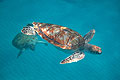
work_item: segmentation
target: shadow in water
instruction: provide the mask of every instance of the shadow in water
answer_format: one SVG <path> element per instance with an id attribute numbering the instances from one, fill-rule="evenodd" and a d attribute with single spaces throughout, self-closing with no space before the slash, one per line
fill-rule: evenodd
<path id="1" fill-rule="evenodd" d="M 0 0 L 0 2 L 3 2 L 5 0 Z"/>

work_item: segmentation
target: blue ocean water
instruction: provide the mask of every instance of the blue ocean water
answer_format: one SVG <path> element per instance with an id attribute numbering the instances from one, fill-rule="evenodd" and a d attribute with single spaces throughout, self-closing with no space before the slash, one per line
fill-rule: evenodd
<path id="1" fill-rule="evenodd" d="M 120 39 L 120 5 L 120 1 L 118 0 L 0 0 L 0 80 L 120 80 L 120 47 L 119 49 L 120 43 L 119 44 Z M 91 41 L 90 43 L 101 47 L 103 52 L 102 55 L 95 55 L 87 53 L 84 54 L 86 55 L 84 59 L 76 63 L 67 64 L 63 65 L 59 64 L 61 60 L 65 59 L 66 57 L 70 55 L 71 54 L 65 54 L 64 52 L 60 51 L 50 44 L 46 47 L 45 45 L 41 44 L 36 45 L 36 47 L 35 51 L 27 50 L 21 55 L 19 59 L 16 58 L 17 54 L 18 54 L 19 50 L 15 48 L 12 44 L 12 41 L 16 34 L 20 32 L 22 28 L 23 27 L 27 25 L 28 23 L 32 23 L 33 21 L 38 22 L 50 23 L 59 25 L 66 26 L 78 32 L 83 36 L 91 29 L 95 29 L 96 33 L 94 37 Z"/>

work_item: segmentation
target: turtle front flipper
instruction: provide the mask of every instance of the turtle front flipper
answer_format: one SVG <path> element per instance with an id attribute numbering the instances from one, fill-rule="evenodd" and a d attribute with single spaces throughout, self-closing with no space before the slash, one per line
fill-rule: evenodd
<path id="1" fill-rule="evenodd" d="M 76 62 L 83 59 L 85 56 L 86 55 L 82 52 L 76 52 L 74 53 L 65 59 L 60 62 L 60 64 L 64 64 L 69 63 Z"/>
<path id="2" fill-rule="evenodd" d="M 84 38 L 86 43 L 88 43 L 93 37 L 95 33 L 95 30 L 93 29 L 89 31 L 83 38 Z"/>

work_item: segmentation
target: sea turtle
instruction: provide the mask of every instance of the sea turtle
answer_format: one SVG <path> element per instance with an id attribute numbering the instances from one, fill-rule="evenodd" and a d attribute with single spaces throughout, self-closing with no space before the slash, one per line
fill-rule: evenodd
<path id="1" fill-rule="evenodd" d="M 23 33 L 27 35 L 36 35 L 36 33 L 42 37 L 42 38 L 46 40 L 50 43 L 64 50 L 70 50 L 74 51 L 74 53 L 65 59 L 60 62 L 60 64 L 62 64 L 76 62 L 84 58 L 85 56 L 84 51 L 88 51 L 92 53 L 101 54 L 102 52 L 101 48 L 99 47 L 88 43 L 93 37 L 95 33 L 95 30 L 93 29 L 88 32 L 83 38 L 78 32 L 74 31 L 73 30 L 66 27 L 60 26 L 58 25 L 45 23 L 33 22 L 32 25 L 33 23 L 33 27 L 30 26 L 26 27 L 22 27 L 24 28 L 20 31 Z"/>
<path id="2" fill-rule="evenodd" d="M 47 45 L 45 42 L 41 41 L 39 41 L 36 35 L 26 35 L 22 33 L 18 33 L 14 38 L 12 41 L 12 45 L 18 49 L 20 50 L 17 56 L 17 58 L 21 55 L 24 50 L 25 52 L 25 50 L 30 48 L 33 52 L 35 49 L 36 42 L 37 43 L 42 43 L 46 45 Z"/>

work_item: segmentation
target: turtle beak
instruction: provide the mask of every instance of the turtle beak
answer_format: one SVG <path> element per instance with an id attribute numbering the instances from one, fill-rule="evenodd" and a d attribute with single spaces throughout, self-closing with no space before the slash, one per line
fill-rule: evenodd
<path id="1" fill-rule="evenodd" d="M 101 48 L 97 46 L 97 51 L 100 55 L 102 52 Z"/>

